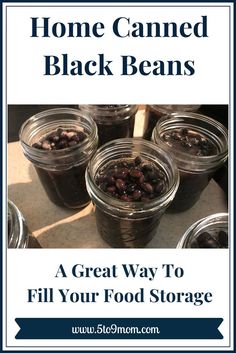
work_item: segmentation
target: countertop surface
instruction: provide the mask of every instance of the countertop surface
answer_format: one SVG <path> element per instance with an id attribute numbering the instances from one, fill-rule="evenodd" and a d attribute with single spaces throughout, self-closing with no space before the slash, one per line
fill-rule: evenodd
<path id="1" fill-rule="evenodd" d="M 91 203 L 81 211 L 64 209 L 56 206 L 48 199 L 46 193 L 41 185 L 33 166 L 24 156 L 19 142 L 13 142 L 8 144 L 8 198 L 14 202 L 24 215 L 31 233 L 38 241 L 43 248 L 109 248 L 109 245 L 103 241 L 97 231 L 93 207 Z M 147 246 L 147 248 L 175 248 L 180 238 L 191 224 L 200 219 L 214 213 L 223 212 L 227 212 L 227 201 L 224 193 L 215 181 L 211 180 L 208 186 L 203 192 L 199 201 L 190 210 L 176 214 L 165 214 L 161 219 L 160 225 L 154 238 Z M 135 136 L 139 135 L 143 122 L 141 114 L 136 120 Z"/>

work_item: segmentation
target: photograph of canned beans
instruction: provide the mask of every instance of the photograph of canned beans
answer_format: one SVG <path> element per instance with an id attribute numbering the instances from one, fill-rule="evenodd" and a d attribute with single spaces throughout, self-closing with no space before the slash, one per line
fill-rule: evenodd
<path id="1" fill-rule="evenodd" d="M 228 212 L 228 106 L 186 105 L 87 105 L 53 106 L 8 106 L 8 197 L 26 219 L 31 234 L 41 248 L 107 248 L 111 247 L 124 248 L 173 248 L 177 247 L 214 248 L 228 248 L 228 230 L 220 230 L 217 234 L 206 230 L 187 246 L 179 246 L 180 240 L 190 226 L 206 216 Z M 8 218 L 8 247 L 22 247 L 17 237 L 13 242 L 12 225 Z M 26 240 L 24 247 L 31 247 Z"/>

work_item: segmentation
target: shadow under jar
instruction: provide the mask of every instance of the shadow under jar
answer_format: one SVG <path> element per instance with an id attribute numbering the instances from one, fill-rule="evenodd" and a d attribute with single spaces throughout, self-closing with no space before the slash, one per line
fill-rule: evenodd
<path id="1" fill-rule="evenodd" d="M 23 215 L 17 207 L 12 201 L 8 200 L 8 248 L 26 248 L 28 247 L 29 239 L 29 233 L 24 216 Z"/>
<path id="2" fill-rule="evenodd" d="M 222 248 L 228 248 L 228 213 L 218 213 L 206 217 L 196 222 L 192 225 L 189 228 L 182 237 L 177 245 L 177 248 Z"/>
<path id="3" fill-rule="evenodd" d="M 20 141 L 26 158 L 32 162 L 36 170 L 42 184 L 50 200 L 58 206 L 70 208 L 80 208 L 84 207 L 89 203 L 90 199 L 86 189 L 85 176 L 85 170 L 90 159 L 97 149 L 98 140 L 97 133 L 97 128 L 92 118 L 76 109 L 61 108 L 44 111 L 33 116 L 23 124 L 20 133 Z"/>
<path id="4" fill-rule="evenodd" d="M 173 212 L 179 212 L 184 211 L 192 207 L 198 200 L 202 192 L 208 184 L 216 170 L 227 160 L 228 152 L 228 139 L 227 130 L 223 125 L 211 118 L 199 114 L 198 113 L 174 113 L 162 118 L 157 124 L 153 132 L 152 138 L 154 142 L 165 150 L 166 152 L 171 154 L 176 163 L 180 173 L 180 185 L 178 190 L 169 210 Z"/>
<path id="5" fill-rule="evenodd" d="M 110 141 L 121 138 L 133 137 L 135 118 L 136 113 L 138 109 L 138 105 L 79 105 L 79 109 L 85 112 L 91 116 L 97 124 L 99 141 L 99 146 L 100 146 Z"/>
<path id="6" fill-rule="evenodd" d="M 95 206 L 95 212 L 98 231 L 104 240 L 113 247 L 120 248 L 127 248 L 144 247 L 156 234 L 161 217 L 173 199 L 177 190 L 179 182 L 179 176 L 177 168 L 171 157 L 162 149 L 150 142 L 140 139 L 119 139 L 108 143 L 99 149 L 89 163 L 86 173 L 86 182 L 88 191 Z"/>
<path id="7" fill-rule="evenodd" d="M 145 120 L 143 138 L 149 140 L 151 140 L 153 130 L 155 127 L 157 123 L 162 117 L 172 113 L 181 111 L 182 112 L 197 112 L 197 111 L 200 107 L 200 105 L 147 105 L 146 107 L 145 116 Z"/>

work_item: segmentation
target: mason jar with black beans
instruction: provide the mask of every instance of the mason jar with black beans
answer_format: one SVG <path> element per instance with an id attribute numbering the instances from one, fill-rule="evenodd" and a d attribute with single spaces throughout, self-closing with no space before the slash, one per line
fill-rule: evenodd
<path id="1" fill-rule="evenodd" d="M 86 174 L 87 189 L 95 206 L 95 212 L 98 230 L 104 240 L 113 247 L 129 248 L 138 247 L 143 247 L 156 235 L 159 222 L 161 217 L 173 199 L 177 190 L 179 182 L 179 176 L 177 168 L 171 157 L 162 149 L 150 142 L 140 139 L 120 139 L 107 143 L 98 150 L 89 163 Z"/>
<path id="2" fill-rule="evenodd" d="M 160 119 L 153 132 L 153 141 L 159 146 L 172 156 L 176 163 L 180 173 L 180 185 L 178 190 L 169 210 L 176 212 L 185 211 L 194 205 L 198 200 L 202 192 L 208 184 L 216 170 L 227 160 L 228 154 L 228 136 L 226 128 L 220 123 L 209 117 L 193 113 L 174 113 Z"/>
<path id="3" fill-rule="evenodd" d="M 99 141 L 99 147 L 107 142 L 120 138 L 134 137 L 133 136 L 135 119 L 135 115 L 138 109 L 138 105 L 79 105 L 79 109 L 85 112 L 91 116 L 97 124 Z"/>
<path id="4" fill-rule="evenodd" d="M 143 137 L 144 139 L 151 140 L 153 130 L 155 127 L 159 119 L 168 114 L 170 114 L 176 112 L 197 112 L 197 111 L 200 107 L 200 105 L 148 105 L 146 106 L 145 117 L 144 130 Z"/>
<path id="5" fill-rule="evenodd" d="M 20 139 L 24 154 L 33 163 L 42 184 L 50 200 L 58 206 L 70 208 L 80 208 L 85 206 L 89 203 L 90 199 L 86 189 L 85 178 L 85 170 L 90 159 L 95 152 L 98 144 L 97 128 L 94 119 L 76 109 L 62 108 L 44 111 L 33 116 L 23 124 L 20 133 Z"/>
<path id="6" fill-rule="evenodd" d="M 218 213 L 206 217 L 196 222 L 192 225 L 188 229 L 178 243 L 177 248 L 203 248 L 210 249 L 228 248 L 228 213 Z"/>

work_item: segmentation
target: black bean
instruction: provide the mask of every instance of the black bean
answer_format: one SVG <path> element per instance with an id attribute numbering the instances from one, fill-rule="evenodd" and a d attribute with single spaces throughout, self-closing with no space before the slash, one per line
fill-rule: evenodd
<path id="1" fill-rule="evenodd" d="M 63 129 L 62 128 L 58 128 L 56 131 L 56 132 L 58 135 L 59 137 L 63 131 Z"/>
<path id="2" fill-rule="evenodd" d="M 188 131 L 189 132 L 187 128 L 182 128 L 181 130 L 181 134 L 184 136 L 188 135 Z"/>
<path id="3" fill-rule="evenodd" d="M 212 238 L 210 234 L 208 232 L 204 232 L 202 233 L 198 236 L 197 240 L 199 244 L 204 243 L 206 243 L 204 242 Z"/>
<path id="4" fill-rule="evenodd" d="M 63 139 L 64 140 L 60 140 L 58 144 L 59 149 L 62 149 L 67 148 L 67 141 Z"/>
<path id="5" fill-rule="evenodd" d="M 145 179 L 144 175 L 141 175 L 138 181 L 138 182 L 141 186 L 142 183 L 144 183 Z"/>
<path id="6" fill-rule="evenodd" d="M 148 164 L 146 164 L 142 166 L 142 171 L 144 172 L 149 171 L 153 171 L 153 169 L 152 165 Z"/>
<path id="7" fill-rule="evenodd" d="M 149 183 L 142 183 L 141 186 L 143 190 L 150 194 L 153 193 L 153 186 Z"/>
<path id="8" fill-rule="evenodd" d="M 227 233 L 221 230 L 222 231 L 219 231 L 218 237 L 219 243 L 220 241 L 221 246 L 227 248 L 228 246 L 228 237 Z"/>
<path id="9" fill-rule="evenodd" d="M 135 163 L 135 165 L 139 165 L 143 162 L 142 161 L 141 157 L 137 156 L 134 161 Z"/>
<path id="10" fill-rule="evenodd" d="M 115 178 L 111 176 L 108 176 L 107 179 L 108 184 L 111 185 L 115 185 Z"/>
<path id="11" fill-rule="evenodd" d="M 143 174 L 140 170 L 136 169 L 135 170 L 134 168 L 130 170 L 130 176 L 133 178 L 138 179 L 143 176 Z"/>
<path id="12" fill-rule="evenodd" d="M 126 202 L 128 202 L 132 201 L 130 197 L 128 195 L 124 194 L 125 195 L 121 195 L 120 198 L 122 200 Z"/>
<path id="13" fill-rule="evenodd" d="M 119 191 L 125 190 L 126 188 L 126 186 L 124 180 L 120 179 L 117 179 L 116 182 L 116 186 Z"/>
<path id="14" fill-rule="evenodd" d="M 112 194 L 116 192 L 116 188 L 114 184 L 113 186 L 108 186 L 106 189 L 107 192 L 112 193 Z"/>
<path id="15" fill-rule="evenodd" d="M 142 192 L 139 190 L 135 190 L 132 195 L 134 200 L 136 201 L 140 199 L 142 195 Z"/>
<path id="16" fill-rule="evenodd" d="M 158 179 L 159 179 L 157 175 L 155 174 L 157 173 L 152 172 L 148 172 L 146 175 L 146 180 L 153 182 L 151 183 L 154 184 L 158 183 Z"/>
<path id="17" fill-rule="evenodd" d="M 163 191 L 164 187 L 164 181 L 160 180 L 162 181 L 159 181 L 158 185 L 155 186 L 155 191 L 158 195 L 159 194 Z"/>
<path id="18" fill-rule="evenodd" d="M 83 142 L 86 138 L 87 137 L 85 133 L 81 131 L 78 131 L 77 134 L 78 137 L 80 142 Z"/>
<path id="19" fill-rule="evenodd" d="M 116 173 L 115 176 L 117 179 L 126 179 L 127 176 L 129 172 L 129 169 L 127 168 L 118 168 Z"/>

